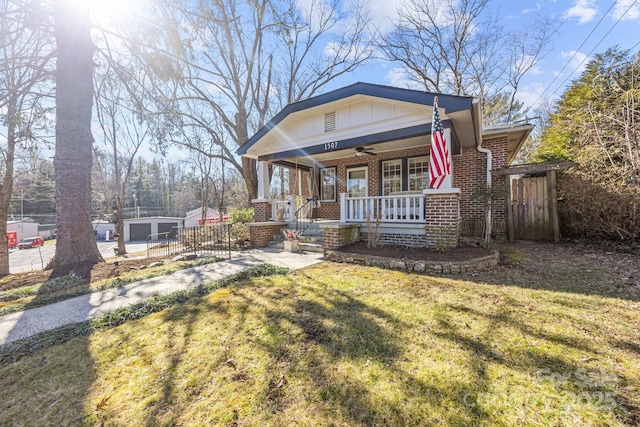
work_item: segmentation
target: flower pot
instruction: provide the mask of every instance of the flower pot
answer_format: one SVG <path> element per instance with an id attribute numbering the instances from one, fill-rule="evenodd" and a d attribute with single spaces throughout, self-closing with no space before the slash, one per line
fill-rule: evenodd
<path id="1" fill-rule="evenodd" d="M 292 241 L 284 241 L 284 250 L 288 252 L 295 252 L 299 250 L 299 242 L 296 240 Z"/>

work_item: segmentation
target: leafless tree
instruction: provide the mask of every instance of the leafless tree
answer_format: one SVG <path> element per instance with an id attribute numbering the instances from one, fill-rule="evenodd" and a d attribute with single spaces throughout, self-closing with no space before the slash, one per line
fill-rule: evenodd
<path id="1" fill-rule="evenodd" d="M 536 20 L 528 30 L 512 34 L 499 24 L 499 18 L 489 10 L 489 0 L 409 0 L 399 11 L 399 17 L 392 31 L 379 37 L 378 46 L 388 59 L 400 63 L 413 81 L 428 91 L 458 95 L 476 96 L 482 99 L 487 111 L 486 122 L 499 121 L 511 122 L 522 104 L 517 101 L 516 96 L 523 76 L 534 68 L 549 51 L 549 42 L 557 27 L 555 21 L 547 18 Z"/>
<path id="2" fill-rule="evenodd" d="M 1 4 L 0 23 L 0 115 L 4 135 L 0 135 L 0 165 L 0 261 L 0 277 L 9 274 L 9 261 L 7 239 L 7 222 L 13 188 L 15 163 L 17 152 L 38 140 L 45 133 L 43 128 L 46 124 L 48 110 L 51 106 L 50 85 L 46 84 L 52 79 L 52 59 L 54 55 L 52 39 L 44 28 L 47 18 L 44 5 L 37 1 L 5 0 Z"/>
<path id="3" fill-rule="evenodd" d="M 98 139 L 102 146 L 96 146 L 94 159 L 100 172 L 98 185 L 106 204 L 112 208 L 117 236 L 118 254 L 123 255 L 127 253 L 124 239 L 123 206 L 133 169 L 134 161 L 143 143 L 150 142 L 150 126 L 144 115 L 144 111 L 140 106 L 142 99 L 140 88 L 144 86 L 144 81 L 126 86 L 113 69 L 113 63 L 105 60 L 97 74 L 95 87 L 96 115 L 102 133 Z"/>
<path id="4" fill-rule="evenodd" d="M 184 125 L 202 127 L 219 149 L 208 153 L 209 157 L 223 160 L 241 173 L 247 186 L 250 198 L 257 198 L 257 174 L 255 162 L 245 158 L 238 160 L 234 150 L 247 141 L 250 135 L 264 125 L 269 114 L 284 103 L 293 102 L 311 96 L 339 76 L 356 68 L 371 57 L 371 42 L 365 39 L 365 30 L 368 20 L 361 5 L 355 5 L 353 11 L 348 14 L 342 13 L 337 1 L 314 1 L 303 4 L 292 0 L 281 3 L 274 0 L 238 1 L 207 0 L 201 2 L 194 8 L 183 7 L 184 25 L 179 48 L 174 49 L 175 55 L 180 56 L 184 73 L 182 92 L 180 99 L 181 121 Z M 223 131 L 208 128 L 207 124 L 218 119 Z M 196 149 L 186 138 L 174 142 Z"/>

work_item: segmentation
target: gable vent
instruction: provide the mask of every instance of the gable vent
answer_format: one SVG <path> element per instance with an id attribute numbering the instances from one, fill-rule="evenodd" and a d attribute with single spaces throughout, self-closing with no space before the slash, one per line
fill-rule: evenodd
<path id="1" fill-rule="evenodd" d="M 336 130 L 336 112 L 335 111 L 326 113 L 325 112 L 324 132 L 328 132 Z"/>

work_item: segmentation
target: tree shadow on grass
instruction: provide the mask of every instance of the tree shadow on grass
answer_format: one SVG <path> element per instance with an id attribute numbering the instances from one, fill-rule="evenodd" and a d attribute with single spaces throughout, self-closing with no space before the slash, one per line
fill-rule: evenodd
<path id="1" fill-rule="evenodd" d="M 446 318 L 472 323 L 479 319 L 487 324 L 486 331 L 492 331 L 477 339 L 470 337 L 468 332 L 461 332 L 459 328 L 449 326 L 450 322 L 440 321 L 447 331 L 443 336 L 478 354 L 479 358 L 501 364 L 513 371 L 519 371 L 539 380 L 550 380 L 561 395 L 568 392 L 587 401 L 582 403 L 596 402 L 596 407 L 600 404 L 599 410 L 614 413 L 617 406 L 623 407 L 627 413 L 622 416 L 628 425 L 636 425 L 640 417 L 640 404 L 624 395 L 622 390 L 635 380 L 626 377 L 622 370 L 611 368 L 611 372 L 598 361 L 606 361 L 610 356 L 592 340 L 587 337 L 578 338 L 569 334 L 549 332 L 528 323 L 526 318 L 519 316 L 506 307 L 491 307 L 484 311 L 457 304 L 444 304 L 442 310 L 450 314 Z M 601 338 L 612 346 L 630 353 L 640 354 L 640 346 L 632 342 L 614 339 L 606 335 Z M 523 337 L 526 343 L 515 344 L 499 337 L 507 335 L 509 329 Z M 613 396 L 613 406 L 608 406 L 597 400 L 607 393 Z M 491 346 L 499 343 L 501 351 L 493 350 Z M 577 322 L 576 327 L 582 326 Z M 589 362 L 596 361 L 595 365 Z"/>
<path id="2" fill-rule="evenodd" d="M 445 384 L 430 382 L 416 376 L 405 368 L 407 343 L 402 338 L 411 326 L 384 310 L 371 305 L 347 292 L 343 292 L 308 276 L 307 279 L 315 282 L 312 286 L 291 282 L 286 294 L 265 302 L 260 289 L 244 293 L 244 304 L 263 309 L 269 339 L 262 340 L 259 344 L 270 355 L 273 378 L 262 392 L 263 400 L 261 406 L 275 416 L 285 411 L 289 400 L 286 387 L 278 387 L 279 376 L 294 375 L 309 385 L 305 390 L 307 400 L 324 402 L 340 412 L 338 418 L 351 425 L 404 425 L 425 425 L 432 416 L 432 422 L 442 422 L 448 425 L 467 425 L 472 420 L 482 420 L 486 415 L 479 405 L 463 405 L 466 394 L 487 388 L 481 374 L 472 381 L 451 379 Z M 372 376 L 385 371 L 390 378 L 379 378 L 383 382 L 392 381 L 397 390 L 390 393 L 372 391 L 377 382 L 370 383 L 362 373 L 369 371 Z M 397 398 L 398 394 L 414 398 L 431 408 L 438 408 L 443 400 L 450 408 L 430 416 L 427 409 L 407 410 L 405 401 Z M 354 368 L 353 376 L 347 372 Z"/>
<path id="3" fill-rule="evenodd" d="M 72 266 L 67 266 L 63 269 L 56 270 L 51 273 L 48 280 L 38 288 L 38 291 L 35 297 L 25 305 L 25 309 L 47 305 L 62 300 L 89 293 L 91 278 L 91 271 L 96 263 L 91 262 Z"/>
<path id="4" fill-rule="evenodd" d="M 165 346 L 168 353 L 168 363 L 160 374 L 162 381 L 162 391 L 161 395 L 154 404 L 145 424 L 146 426 L 169 425 L 174 424 L 181 414 L 172 411 L 179 394 L 185 392 L 175 385 L 181 378 L 178 373 L 179 366 L 187 355 L 189 346 L 194 329 L 194 324 L 204 307 L 190 305 L 176 307 L 163 311 L 163 319 L 169 326 L 167 333 L 164 338 L 166 342 Z M 179 321 L 181 325 L 178 329 L 170 326 Z"/>
<path id="5" fill-rule="evenodd" d="M 85 398 L 96 377 L 94 370 L 94 359 L 89 349 L 91 341 L 89 337 L 78 337 L 72 341 L 52 348 L 46 352 L 41 352 L 12 364 L 0 368 L 0 389 L 3 393 L 3 397 L 0 401 L 0 425 L 85 425 L 99 408 L 89 408 L 90 412 L 88 415 Z"/>

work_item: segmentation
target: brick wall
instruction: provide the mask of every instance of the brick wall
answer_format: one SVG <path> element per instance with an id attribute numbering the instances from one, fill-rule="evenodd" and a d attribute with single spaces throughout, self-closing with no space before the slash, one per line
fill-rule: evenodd
<path id="1" fill-rule="evenodd" d="M 463 221 L 484 221 L 483 201 L 472 196 L 486 189 L 486 154 L 479 152 L 474 148 L 463 148 L 461 154 L 453 157 L 454 176 L 453 185 L 461 190 L 460 204 L 461 214 Z M 483 141 L 483 147 L 490 149 L 492 153 L 492 168 L 499 168 L 507 165 L 507 138 L 501 138 Z M 504 177 L 492 177 L 492 187 L 499 195 L 493 202 L 493 221 L 504 221 L 506 217 L 506 206 L 503 191 L 506 185 Z"/>
<path id="2" fill-rule="evenodd" d="M 323 247 L 324 251 L 337 249 L 346 245 L 360 241 L 360 226 L 356 224 L 343 224 L 339 225 L 334 225 L 323 227 Z"/>
<path id="3" fill-rule="evenodd" d="M 435 247 L 435 242 L 431 242 L 428 236 L 424 234 L 417 235 L 416 234 L 386 233 L 380 233 L 378 241 L 381 245 L 397 245 L 409 247 Z M 368 233 L 362 233 L 360 238 L 364 241 L 368 241 Z M 423 225 L 415 225 L 419 227 Z"/>
<path id="4" fill-rule="evenodd" d="M 254 222 L 265 222 L 270 220 L 272 212 L 272 207 L 270 202 L 253 202 L 252 205 L 254 209 Z"/>
<path id="5" fill-rule="evenodd" d="M 298 182 L 298 174 L 295 168 L 291 168 L 293 169 L 289 169 L 289 195 L 299 195 Z M 302 180 L 301 184 L 302 196 L 306 198 L 311 197 L 309 193 L 309 189 L 308 180 L 309 172 L 301 169 Z M 317 192 L 317 188 L 315 191 Z"/>
<path id="6" fill-rule="evenodd" d="M 425 227 L 426 233 L 427 246 L 440 249 L 444 249 L 457 246 L 460 232 L 460 221 L 459 217 L 460 203 L 460 195 L 457 193 L 444 193 L 442 194 L 428 194 L 426 197 Z"/>
<path id="7" fill-rule="evenodd" d="M 250 240 L 252 247 L 259 248 L 268 246 L 269 242 L 275 239 L 283 231 L 281 230 L 289 225 L 285 222 L 269 222 L 253 223 L 249 224 L 250 234 Z"/>

